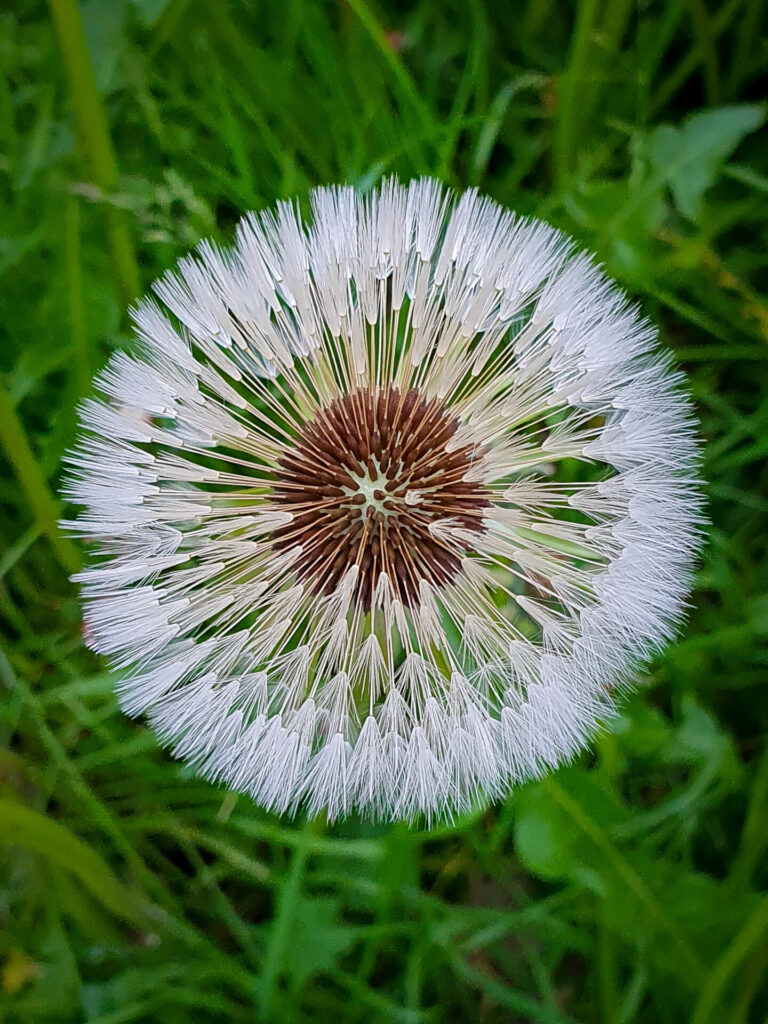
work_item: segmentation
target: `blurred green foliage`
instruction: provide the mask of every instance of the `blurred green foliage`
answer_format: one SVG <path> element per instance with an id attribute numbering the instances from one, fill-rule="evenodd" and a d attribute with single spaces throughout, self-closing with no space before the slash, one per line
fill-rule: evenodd
<path id="1" fill-rule="evenodd" d="M 768 9 L 762 0 L 412 0 L 287 0 L 253 3 L 162 0 L 24 0 L 0 11 L 0 418 L 0 1017 L 9 1024 L 246 1021 L 541 1022 L 545 1024 L 745 1024 L 766 1019 L 768 998 L 761 984 L 768 965 L 768 758 L 767 752 L 768 527 L 768 142 L 760 75 L 768 59 Z M 685 636 L 650 668 L 596 752 L 485 812 L 433 833 L 350 822 L 332 828 L 280 821 L 194 777 L 159 751 L 148 729 L 119 715 L 106 668 L 84 649 L 76 594 L 66 578 L 82 555 L 56 531 L 60 461 L 75 429 L 77 401 L 111 348 L 129 344 L 126 302 L 203 235 L 226 240 L 239 213 L 342 179 L 365 188 L 388 172 L 437 174 L 457 186 L 475 184 L 504 204 L 545 218 L 576 235 L 639 300 L 689 373 L 704 433 L 711 528 Z"/>

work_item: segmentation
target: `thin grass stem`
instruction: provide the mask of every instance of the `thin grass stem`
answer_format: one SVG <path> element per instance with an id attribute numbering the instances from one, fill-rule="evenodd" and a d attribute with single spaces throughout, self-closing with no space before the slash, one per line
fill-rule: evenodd
<path id="1" fill-rule="evenodd" d="M 109 197 L 118 185 L 118 166 L 109 132 L 106 110 L 98 91 L 84 32 L 81 13 L 77 0 L 48 0 L 66 68 L 73 105 L 88 156 L 95 184 Z M 140 276 L 132 241 L 124 217 L 124 212 L 111 205 L 107 205 L 106 213 L 108 234 L 123 299 L 129 303 L 138 296 L 140 289 Z"/>
<path id="2" fill-rule="evenodd" d="M 0 445 L 14 470 L 39 529 L 48 539 L 64 569 L 70 574 L 80 569 L 81 559 L 77 546 L 61 534 L 58 524 L 59 508 L 32 450 L 19 417 L 7 391 L 0 389 Z"/>

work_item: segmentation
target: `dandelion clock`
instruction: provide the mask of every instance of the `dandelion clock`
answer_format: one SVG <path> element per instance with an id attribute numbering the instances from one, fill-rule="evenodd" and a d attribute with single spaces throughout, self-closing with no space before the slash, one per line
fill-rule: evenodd
<path id="1" fill-rule="evenodd" d="M 82 411 L 82 436 L 70 459 L 69 498 L 84 508 L 70 528 L 90 542 L 92 565 L 80 574 L 90 643 L 119 669 L 119 701 L 129 715 L 146 715 L 160 739 L 198 770 L 280 813 L 360 814 L 379 819 L 447 818 L 502 796 L 516 783 L 555 766 L 585 746 L 641 663 L 674 633 L 684 608 L 700 518 L 695 432 L 679 376 L 655 347 L 655 332 L 596 267 L 556 230 L 515 215 L 473 191 L 456 196 L 431 179 L 403 185 L 391 180 L 366 197 L 346 187 L 316 189 L 306 221 L 292 203 L 243 218 L 229 250 L 205 242 L 159 282 L 133 313 L 139 338 L 134 354 L 114 353 Z"/>

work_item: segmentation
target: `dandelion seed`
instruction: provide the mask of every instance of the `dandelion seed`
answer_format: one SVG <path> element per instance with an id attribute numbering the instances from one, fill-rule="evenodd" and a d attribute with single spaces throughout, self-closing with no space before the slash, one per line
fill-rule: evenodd
<path id="1" fill-rule="evenodd" d="M 433 180 L 388 182 L 366 198 L 345 187 L 314 190 L 309 225 L 289 203 L 242 220 L 231 251 L 206 244 L 155 285 L 156 296 L 134 310 L 140 353 L 114 355 L 97 382 L 102 396 L 84 403 L 82 438 L 72 456 L 68 496 L 84 508 L 71 528 L 93 544 L 94 563 L 81 574 L 89 643 L 126 671 L 118 691 L 127 714 L 147 714 L 159 736 L 204 775 L 246 792 L 268 809 L 392 818 L 452 817 L 569 758 L 587 743 L 640 663 L 673 634 L 683 611 L 701 521 L 695 433 L 679 375 L 655 348 L 655 333 L 607 279 L 556 230 L 515 216 L 472 190 L 455 199 Z"/>

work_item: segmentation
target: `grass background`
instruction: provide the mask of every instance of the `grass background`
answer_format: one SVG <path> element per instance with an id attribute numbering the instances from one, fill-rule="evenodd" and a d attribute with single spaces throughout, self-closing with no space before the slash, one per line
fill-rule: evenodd
<path id="1" fill-rule="evenodd" d="M 768 615 L 768 304 L 768 142 L 759 73 L 768 60 L 767 7 L 761 0 L 414 0 L 266 0 L 262 4 L 164 0 L 21 0 L 0 11 L 0 1017 L 9 1024 L 245 1021 L 540 1022 L 544 1024 L 741 1024 L 766 1020 L 768 998 L 760 983 L 768 966 L 766 690 Z M 436 833 L 350 822 L 329 829 L 277 819 L 191 775 L 159 751 L 150 731 L 118 713 L 107 667 L 84 649 L 77 596 L 67 577 L 82 554 L 56 531 L 61 458 L 75 431 L 75 405 L 111 349 L 129 344 L 126 304 L 202 235 L 227 240 L 240 212 L 343 179 L 366 188 L 387 172 L 437 174 L 456 186 L 476 185 L 503 203 L 547 219 L 578 237 L 640 301 L 689 372 L 706 442 L 705 470 L 712 524 L 685 635 L 640 679 L 640 688 L 593 753 L 483 814 Z"/>

